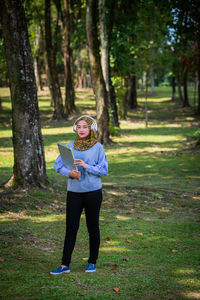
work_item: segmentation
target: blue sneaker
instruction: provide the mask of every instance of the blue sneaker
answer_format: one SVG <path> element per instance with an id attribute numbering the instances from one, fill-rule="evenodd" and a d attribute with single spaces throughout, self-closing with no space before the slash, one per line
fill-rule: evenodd
<path id="1" fill-rule="evenodd" d="M 50 274 L 55 275 L 63 274 L 64 273 L 69 273 L 70 272 L 70 268 L 69 267 L 65 267 L 59 266 L 58 268 L 50 272 Z"/>
<path id="2" fill-rule="evenodd" d="M 86 272 L 95 272 L 96 270 L 96 265 L 89 263 L 85 271 Z"/>

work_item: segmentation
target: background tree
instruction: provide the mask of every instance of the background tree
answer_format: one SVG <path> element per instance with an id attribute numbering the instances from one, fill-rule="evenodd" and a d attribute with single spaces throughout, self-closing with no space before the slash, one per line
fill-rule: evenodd
<path id="1" fill-rule="evenodd" d="M 55 119 L 59 119 L 64 117 L 64 112 L 62 98 L 59 81 L 57 73 L 56 62 L 56 55 L 55 50 L 52 43 L 51 21 L 51 0 L 45 0 L 45 47 L 47 55 L 48 68 L 49 78 L 49 84 L 51 95 L 52 100 L 54 105 L 54 111 L 53 118 Z"/>
<path id="2" fill-rule="evenodd" d="M 101 65 L 104 79 L 108 98 L 108 102 L 110 114 L 110 121 L 113 126 L 119 127 L 118 113 L 117 108 L 116 101 L 116 97 L 114 89 L 114 86 L 112 85 L 110 67 L 110 43 L 111 35 L 113 24 L 113 22 L 108 22 L 108 20 L 112 20 L 113 18 L 114 6 L 115 1 L 111 1 L 111 5 L 109 9 L 106 7 L 106 3 L 105 0 L 99 0 L 99 8 L 100 30 L 101 52 Z M 106 11 L 108 11 L 107 17 L 106 15 Z"/>
<path id="3" fill-rule="evenodd" d="M 97 31 L 97 2 L 94 0 L 88 0 L 86 3 L 86 28 L 88 48 L 88 52 L 92 85 L 94 91 L 96 102 L 97 116 L 98 128 L 99 140 L 102 144 L 106 144 L 110 143 L 109 134 L 109 124 L 108 105 L 108 101 L 106 89 L 100 62 L 99 47 Z"/>
<path id="4" fill-rule="evenodd" d="M 64 111 L 66 115 L 70 115 L 75 109 L 75 93 L 74 89 L 73 62 L 73 53 L 71 45 L 72 31 L 72 23 L 73 1 L 65 0 L 64 1 L 64 8 L 62 9 L 61 1 L 59 0 L 54 0 L 57 9 L 58 15 L 60 17 L 58 17 L 61 22 L 62 40 L 62 50 L 64 69 L 64 76 L 65 96 L 65 100 Z"/>
<path id="5" fill-rule="evenodd" d="M 200 21 L 199 16 L 200 10 L 199 1 L 195 0 L 186 1 L 170 0 L 170 9 L 172 17 L 172 21 L 170 25 L 170 31 L 172 31 L 171 40 L 177 60 L 177 75 L 179 90 L 180 92 L 180 85 L 182 80 L 183 85 L 184 97 L 180 93 L 180 98 L 183 98 L 182 102 L 184 107 L 189 107 L 190 103 L 188 95 L 188 81 L 194 81 L 197 73 L 198 79 L 198 90 L 200 90 L 200 83 L 199 62 L 200 50 L 199 46 L 200 42 Z M 200 107 L 200 92 L 198 92 L 198 107 L 197 111 L 200 113 L 199 109 Z"/>
<path id="6" fill-rule="evenodd" d="M 36 185 L 41 186 L 45 183 L 47 178 L 46 173 L 44 153 L 41 131 L 41 129 L 38 106 L 37 94 L 32 57 L 23 5 L 21 0 L 2 0 L 0 8 L 1 12 L 2 29 L 3 33 L 10 85 L 12 105 L 12 115 L 14 158 L 13 176 L 9 183 L 16 187 L 19 186 L 28 187 Z"/>

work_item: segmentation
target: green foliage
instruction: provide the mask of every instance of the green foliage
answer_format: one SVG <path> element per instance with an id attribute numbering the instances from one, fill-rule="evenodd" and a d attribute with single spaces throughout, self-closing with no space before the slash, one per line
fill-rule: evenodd
<path id="1" fill-rule="evenodd" d="M 193 134 L 193 138 L 194 138 L 196 142 L 196 146 L 200 147 L 200 129 L 196 130 Z"/>
<path id="2" fill-rule="evenodd" d="M 120 128 L 112 125 L 109 125 L 109 129 L 111 136 L 119 136 L 121 133 Z"/>

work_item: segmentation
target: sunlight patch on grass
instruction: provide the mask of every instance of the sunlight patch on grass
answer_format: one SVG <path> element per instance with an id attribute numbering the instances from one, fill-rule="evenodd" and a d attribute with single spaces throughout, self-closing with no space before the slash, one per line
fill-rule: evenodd
<path id="1" fill-rule="evenodd" d="M 179 283 L 188 287 L 189 286 L 194 288 L 198 288 L 199 291 L 200 289 L 200 280 L 192 278 L 192 279 L 190 278 L 188 279 L 179 279 L 177 280 Z"/>
<path id="2" fill-rule="evenodd" d="M 200 292 L 196 291 L 197 292 L 192 291 L 194 292 L 189 292 L 181 293 L 181 294 L 184 298 L 185 300 L 185 298 L 193 300 L 194 299 L 200 299 Z"/>
<path id="3" fill-rule="evenodd" d="M 175 272 L 178 274 L 192 274 L 197 272 L 193 269 L 187 268 L 183 269 L 180 269 Z"/>
<path id="4" fill-rule="evenodd" d="M 164 207 L 160 208 L 157 208 L 157 211 L 164 212 L 164 213 L 168 213 L 172 210 L 171 209 Z"/>
<path id="5" fill-rule="evenodd" d="M 29 219 L 35 223 L 48 222 L 54 222 L 61 221 L 65 220 L 66 216 L 65 218 L 65 214 L 56 215 L 50 214 L 52 215 L 43 216 L 39 216 L 29 217 Z"/>
<path id="6" fill-rule="evenodd" d="M 169 135 L 159 135 L 150 134 L 146 135 L 131 135 L 129 136 L 123 135 L 119 138 L 114 138 L 119 142 L 126 142 L 131 141 L 136 142 L 140 141 L 141 142 L 146 142 L 150 143 L 153 142 L 157 142 L 161 144 L 167 142 L 171 141 L 175 141 L 179 140 L 181 141 L 184 137 L 181 135 Z"/>
<path id="7" fill-rule="evenodd" d="M 132 219 L 130 217 L 119 215 L 118 216 L 117 214 L 116 219 L 123 221 L 126 221 Z"/>
<path id="8" fill-rule="evenodd" d="M 72 132 L 72 127 L 71 125 L 67 125 L 63 127 L 53 128 L 43 128 L 42 130 L 42 134 L 45 135 L 61 134 L 73 133 Z"/>
<path id="9" fill-rule="evenodd" d="M 163 102 L 171 100 L 170 99 L 170 97 L 161 97 L 157 98 L 157 99 L 152 96 L 148 96 L 147 101 L 147 105 L 148 105 L 148 101 L 155 102 Z M 138 97 L 138 101 L 145 102 L 146 102 L 146 100 L 147 99 L 143 98 Z"/>
<path id="10" fill-rule="evenodd" d="M 200 201 L 200 196 L 193 196 L 192 198 L 195 200 Z M 199 208 L 199 210 L 200 210 L 200 209 Z"/>
<path id="11" fill-rule="evenodd" d="M 133 251 L 129 249 L 125 247 L 120 246 L 122 247 L 116 246 L 111 246 L 107 247 L 109 246 L 106 247 L 102 246 L 104 247 L 100 247 L 100 251 L 105 252 L 131 252 Z"/>
<path id="12" fill-rule="evenodd" d="M 10 217 L 9 215 L 5 214 L 1 214 L 0 217 L 0 222 L 12 222 L 16 220 L 14 217 Z"/>

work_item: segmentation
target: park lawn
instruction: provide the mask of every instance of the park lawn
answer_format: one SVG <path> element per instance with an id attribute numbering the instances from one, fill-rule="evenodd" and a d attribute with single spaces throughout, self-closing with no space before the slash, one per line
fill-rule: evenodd
<path id="1" fill-rule="evenodd" d="M 3 299 L 133 299 L 200 299 L 200 270 L 199 266 L 200 216 L 200 167 L 199 149 L 193 149 L 192 135 L 199 126 L 199 122 L 192 113 L 192 110 L 183 110 L 179 104 L 169 101 L 170 90 L 166 88 L 158 89 L 156 96 L 148 99 L 149 127 L 145 129 L 144 114 L 144 97 L 139 93 L 139 103 L 141 109 L 129 112 L 127 120 L 121 122 L 121 135 L 112 137 L 115 144 L 105 147 L 109 163 L 109 176 L 102 179 L 104 199 L 100 217 L 101 239 L 100 254 L 96 273 L 87 275 L 84 271 L 87 264 L 88 250 L 88 238 L 84 214 L 83 214 L 71 265 L 72 273 L 59 276 L 50 276 L 49 272 L 60 264 L 65 228 L 65 213 L 66 179 L 54 172 L 53 163 L 58 154 L 56 141 L 67 142 L 74 138 L 71 128 L 75 115 L 66 121 L 50 121 L 52 111 L 48 104 L 49 98 L 47 92 L 40 96 L 40 106 L 47 170 L 50 183 L 46 190 L 33 189 L 29 191 L 21 190 L 1 195 L 1 245 L 0 264 L 2 277 L 0 294 Z M 4 182 L 11 176 L 13 160 L 10 120 L 10 106 L 8 90 L 3 89 L 4 96 L 0 148 L 1 168 L 0 183 Z M 77 104 L 79 112 L 95 115 L 94 104 L 91 91 L 77 91 Z"/>

